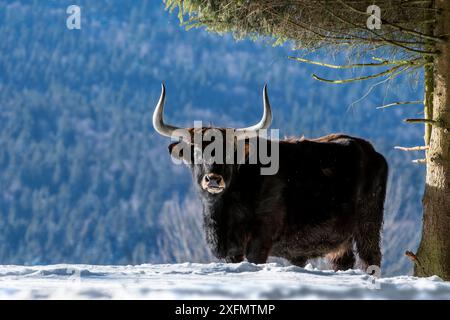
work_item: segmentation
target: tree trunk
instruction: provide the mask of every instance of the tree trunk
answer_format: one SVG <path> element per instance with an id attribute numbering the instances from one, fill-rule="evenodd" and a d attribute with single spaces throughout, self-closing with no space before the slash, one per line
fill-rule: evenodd
<path id="1" fill-rule="evenodd" d="M 424 210 L 422 238 L 417 254 L 417 262 L 415 268 L 415 276 L 426 276 L 437 275 L 446 280 L 450 280 L 450 43 L 447 39 L 444 43 L 438 43 L 436 46 L 440 53 L 434 60 L 434 66 L 433 85 L 434 89 L 431 118 L 435 121 L 431 126 L 431 133 L 429 147 L 427 154 L 426 184 L 423 200 L 423 206 Z M 450 34 L 450 0 L 435 0 L 435 7 L 443 10 L 437 14 L 436 27 L 436 34 Z"/>

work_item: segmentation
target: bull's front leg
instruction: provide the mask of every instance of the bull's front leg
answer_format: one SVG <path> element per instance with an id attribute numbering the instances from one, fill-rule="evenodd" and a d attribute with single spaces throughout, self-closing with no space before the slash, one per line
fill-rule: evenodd
<path id="1" fill-rule="evenodd" d="M 265 263 L 267 261 L 270 251 L 272 247 L 272 239 L 266 235 L 263 234 L 252 238 L 249 242 L 246 255 L 248 261 L 252 263 L 259 264 Z"/>
<path id="2" fill-rule="evenodd" d="M 250 215 L 248 211 L 241 206 L 235 207 L 232 206 L 230 210 L 233 212 L 233 219 L 229 219 L 227 222 L 227 226 L 228 226 L 226 243 L 227 251 L 225 261 L 229 263 L 238 263 L 244 261 L 246 249 L 249 237 L 249 232 L 247 228 L 248 223 L 245 218 Z"/>
<path id="3" fill-rule="evenodd" d="M 280 231 L 284 220 L 285 212 L 283 198 L 281 193 L 274 192 L 273 188 L 263 188 L 258 206 L 253 214 L 254 220 L 252 223 L 251 235 L 247 246 L 246 253 L 247 260 L 252 263 L 259 264 L 266 263 L 267 260 L 272 248 L 273 240 Z"/>
<path id="4" fill-rule="evenodd" d="M 247 260 L 252 263 L 259 264 L 266 263 L 267 260 L 272 248 L 274 238 L 280 231 L 282 225 L 278 216 L 281 211 L 282 205 L 277 206 L 273 205 L 260 208 L 257 212 L 258 218 L 255 222 L 251 236 L 247 246 L 246 253 Z"/>
<path id="5" fill-rule="evenodd" d="M 229 236 L 227 244 L 227 254 L 225 260 L 228 263 L 238 263 L 243 261 L 245 256 L 245 250 L 247 241 L 245 236 L 244 235 L 244 234 L 238 232 L 238 233 Z"/>

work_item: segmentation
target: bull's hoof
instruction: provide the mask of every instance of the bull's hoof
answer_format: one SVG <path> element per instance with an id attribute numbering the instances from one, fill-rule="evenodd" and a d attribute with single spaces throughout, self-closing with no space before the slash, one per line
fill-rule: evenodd
<path id="1" fill-rule="evenodd" d="M 229 256 L 225 258 L 225 261 L 228 263 L 238 263 L 243 261 L 244 259 L 244 255 L 237 255 L 235 256 Z"/>

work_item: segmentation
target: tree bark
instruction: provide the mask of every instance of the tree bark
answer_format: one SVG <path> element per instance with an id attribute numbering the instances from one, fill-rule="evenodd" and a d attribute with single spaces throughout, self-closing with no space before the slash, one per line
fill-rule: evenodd
<path id="1" fill-rule="evenodd" d="M 430 115 L 435 122 L 431 126 L 430 140 L 427 155 L 426 185 L 423 200 L 423 210 L 424 208 L 422 239 L 417 254 L 417 259 L 415 269 L 415 276 L 426 276 L 437 275 L 446 280 L 450 280 L 450 43 L 447 39 L 444 43 L 436 43 L 436 47 L 441 53 L 434 58 L 433 93 L 432 113 Z M 436 34 L 450 34 L 450 0 L 435 0 L 436 9 L 442 9 L 437 15 L 435 30 Z M 430 80 L 425 78 L 425 83 Z"/>

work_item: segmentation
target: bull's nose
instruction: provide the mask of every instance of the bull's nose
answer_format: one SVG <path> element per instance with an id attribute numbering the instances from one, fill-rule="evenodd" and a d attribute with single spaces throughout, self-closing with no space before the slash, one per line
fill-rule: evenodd
<path id="1" fill-rule="evenodd" d="M 219 193 L 223 191 L 225 187 L 225 183 L 221 175 L 219 175 L 214 173 L 211 173 L 204 175 L 203 180 L 201 184 L 202 188 L 207 191 L 214 194 Z"/>
<path id="2" fill-rule="evenodd" d="M 218 185 L 219 185 L 222 179 L 223 178 L 219 175 L 212 173 L 205 175 L 205 180 L 210 184 L 214 183 Z"/>

